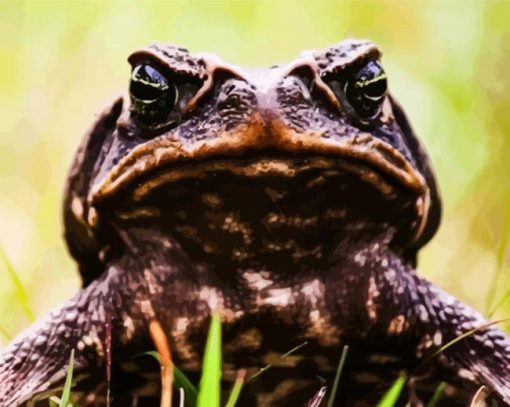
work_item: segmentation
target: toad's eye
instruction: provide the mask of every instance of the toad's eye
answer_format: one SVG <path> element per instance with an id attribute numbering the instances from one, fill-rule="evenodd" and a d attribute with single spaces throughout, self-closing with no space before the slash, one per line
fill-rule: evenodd
<path id="1" fill-rule="evenodd" d="M 154 67 L 146 62 L 135 66 L 132 72 L 129 90 L 132 104 L 132 110 L 136 115 L 138 120 L 144 124 L 149 126 L 156 125 L 165 121 L 174 106 L 177 99 L 177 88 L 165 76 Z"/>
<path id="2" fill-rule="evenodd" d="M 387 82 L 386 75 L 379 61 L 371 60 L 356 71 L 352 77 L 347 80 L 344 85 L 344 95 L 350 105 L 361 118 L 373 118 L 378 115 L 383 100 L 386 94 L 387 88 Z"/>

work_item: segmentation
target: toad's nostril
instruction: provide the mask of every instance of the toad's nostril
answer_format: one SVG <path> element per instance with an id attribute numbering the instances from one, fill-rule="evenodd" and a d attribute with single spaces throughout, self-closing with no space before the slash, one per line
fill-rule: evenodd
<path id="1" fill-rule="evenodd" d="M 218 98 L 217 107 L 222 115 L 223 111 L 224 112 L 229 110 L 242 108 L 245 103 L 241 95 L 237 94 L 221 94 Z"/>
<path id="2" fill-rule="evenodd" d="M 217 106 L 219 109 L 228 108 L 230 103 L 242 105 L 253 106 L 258 102 L 255 93 L 255 88 L 243 80 L 231 79 L 223 83 L 218 89 L 216 98 L 217 100 Z"/>
<path id="3" fill-rule="evenodd" d="M 311 93 L 309 88 L 309 84 L 300 77 L 292 75 L 284 78 L 280 83 L 278 89 L 278 99 L 283 100 L 287 102 L 300 102 L 307 101 L 311 99 Z"/>
<path id="4" fill-rule="evenodd" d="M 312 93 L 306 83 L 299 77 L 293 75 L 283 78 L 279 83 L 275 92 L 277 105 L 280 112 L 284 112 L 285 116 L 292 117 L 302 116 L 304 111 L 310 112 L 314 104 Z"/>

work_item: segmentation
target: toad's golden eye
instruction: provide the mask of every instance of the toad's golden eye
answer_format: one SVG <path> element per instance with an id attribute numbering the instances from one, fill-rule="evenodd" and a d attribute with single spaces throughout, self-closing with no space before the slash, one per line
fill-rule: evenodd
<path id="1" fill-rule="evenodd" d="M 379 114 L 381 105 L 387 91 L 387 80 L 386 75 L 379 61 L 370 60 L 360 68 L 345 82 L 343 91 L 346 99 L 351 106 L 360 117 L 369 119 L 375 117 Z"/>
<path id="2" fill-rule="evenodd" d="M 132 104 L 132 111 L 140 122 L 148 126 L 155 125 L 164 122 L 167 118 L 177 99 L 177 90 L 174 84 L 169 81 L 166 77 L 153 66 L 147 63 L 142 63 L 135 66 L 132 72 L 129 90 Z"/>

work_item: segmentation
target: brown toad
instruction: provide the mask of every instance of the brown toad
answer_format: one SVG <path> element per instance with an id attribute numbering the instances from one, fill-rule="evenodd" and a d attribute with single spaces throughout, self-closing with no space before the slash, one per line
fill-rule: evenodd
<path id="1" fill-rule="evenodd" d="M 343 377 L 341 397 L 347 406 L 361 400 L 373 404 L 403 369 L 410 375 L 408 399 L 428 398 L 441 378 L 451 381 L 449 398 L 465 404 L 480 383 L 492 388 L 499 399 L 510 402 L 510 338 L 494 327 L 482 329 L 430 359 L 443 344 L 486 322 L 479 314 L 415 274 L 417 251 L 434 235 L 440 220 L 440 200 L 429 160 L 396 100 L 389 94 L 378 48 L 369 41 L 347 40 L 327 49 L 306 53 L 288 65 L 253 72 L 227 64 L 214 55 L 194 54 L 175 46 L 155 45 L 134 53 L 129 59 L 133 68 L 129 92 L 114 101 L 97 118 L 81 144 L 71 168 L 64 205 L 65 235 L 71 253 L 78 262 L 85 286 L 78 294 L 16 340 L 0 357 L 0 405 L 18 405 L 62 383 L 71 349 L 75 349 L 76 395 L 84 394 L 80 404 L 101 404 L 107 375 L 106 360 L 112 354 L 111 397 L 118 404 L 158 402 L 158 369 L 154 362 L 132 356 L 153 348 L 148 325 L 157 320 L 168 336 L 176 365 L 189 372 L 199 372 L 208 323 L 212 310 L 221 312 L 224 338 L 224 379 L 229 381 L 240 367 L 255 370 L 271 362 L 275 367 L 244 387 L 242 405 L 304 405 L 325 382 L 330 385 L 344 343 L 351 347 Z M 278 356 L 305 342 L 296 353 L 283 359 Z"/>

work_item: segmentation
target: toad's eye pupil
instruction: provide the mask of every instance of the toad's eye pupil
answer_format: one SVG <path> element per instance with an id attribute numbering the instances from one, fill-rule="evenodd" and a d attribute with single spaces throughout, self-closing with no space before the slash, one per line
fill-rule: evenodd
<path id="1" fill-rule="evenodd" d="M 385 95 L 387 87 L 386 79 L 382 79 L 378 78 L 378 79 L 370 84 L 366 85 L 365 86 L 364 91 L 364 95 L 368 98 L 376 99 L 379 100 Z"/>
<path id="2" fill-rule="evenodd" d="M 370 118 L 374 117 L 379 113 L 382 101 L 387 91 L 387 82 L 386 75 L 379 61 L 371 61 L 367 63 L 358 70 L 350 79 L 346 81 L 344 90 L 346 98 L 356 113 L 365 118 Z"/>
<path id="3" fill-rule="evenodd" d="M 169 88 L 167 80 L 156 70 L 149 65 L 145 64 L 137 66 L 133 71 L 130 86 L 130 93 L 139 100 L 143 100 L 149 102 L 157 99 L 164 95 L 164 94 Z"/>
<path id="4" fill-rule="evenodd" d="M 152 125 L 159 123 L 164 122 L 175 103 L 177 95 L 176 89 L 174 85 L 168 81 L 166 77 L 155 68 L 146 62 L 135 66 L 131 75 L 131 80 L 129 89 L 132 103 L 132 110 L 143 124 Z"/>

